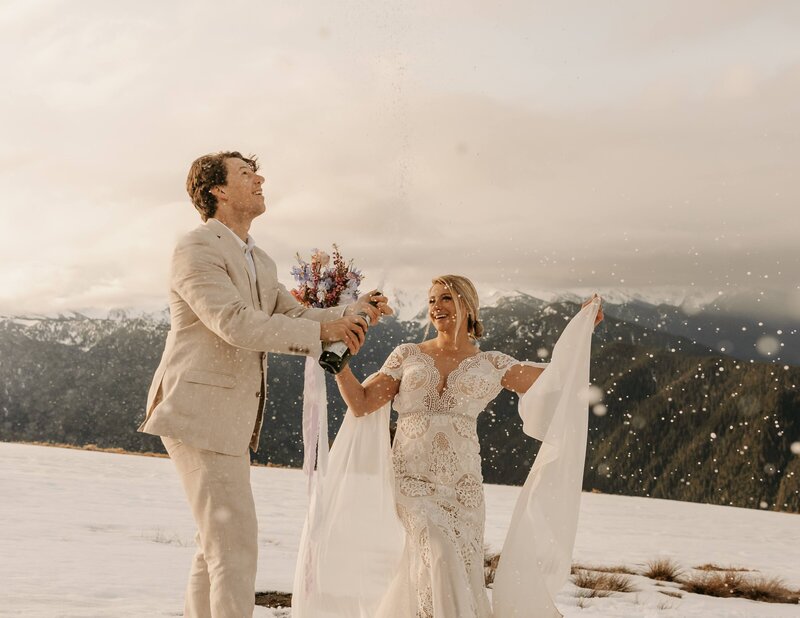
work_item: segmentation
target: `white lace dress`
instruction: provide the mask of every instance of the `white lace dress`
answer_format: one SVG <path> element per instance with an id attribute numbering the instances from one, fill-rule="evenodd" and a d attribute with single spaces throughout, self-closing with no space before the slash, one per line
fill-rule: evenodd
<path id="1" fill-rule="evenodd" d="M 438 391 L 441 377 L 433 359 L 415 344 L 401 344 L 392 353 L 380 371 L 402 382 L 392 405 L 399 415 L 393 450 L 397 512 L 406 531 L 406 542 L 401 566 L 380 606 L 378 616 L 396 618 L 489 618 L 493 614 L 484 586 L 484 554 L 483 545 L 485 514 L 480 451 L 476 427 L 477 417 L 502 389 L 501 380 L 508 368 L 519 362 L 513 358 L 497 351 L 481 352 L 464 360 L 448 376 L 442 392 Z"/>

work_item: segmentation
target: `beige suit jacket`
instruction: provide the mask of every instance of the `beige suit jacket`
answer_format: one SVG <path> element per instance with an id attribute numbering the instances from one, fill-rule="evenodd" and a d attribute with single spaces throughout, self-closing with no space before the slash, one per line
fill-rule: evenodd
<path id="1" fill-rule="evenodd" d="M 169 300 L 171 324 L 161 361 L 155 373 L 148 395 L 145 420 L 139 428 L 142 432 L 179 439 L 197 448 L 233 455 L 245 454 L 248 447 L 257 448 L 263 413 L 259 406 L 262 382 L 266 385 L 266 352 L 318 356 L 321 350 L 319 322 L 339 318 L 346 307 L 326 309 L 306 308 L 299 304 L 278 280 L 275 262 L 256 246 L 253 255 L 257 277 L 252 281 L 242 248 L 226 227 L 214 219 L 209 220 L 180 239 L 173 254 Z"/>

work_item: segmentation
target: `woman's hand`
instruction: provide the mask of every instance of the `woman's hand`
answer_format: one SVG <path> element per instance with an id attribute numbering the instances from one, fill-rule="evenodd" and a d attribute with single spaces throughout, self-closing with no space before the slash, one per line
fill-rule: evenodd
<path id="1" fill-rule="evenodd" d="M 595 328 L 604 318 L 604 315 L 602 305 L 602 299 L 595 293 L 593 296 L 582 304 L 581 308 L 585 307 L 594 301 L 595 298 L 600 299 L 600 306 L 597 313 L 594 324 Z"/>
<path id="2" fill-rule="evenodd" d="M 377 290 L 373 290 L 358 298 L 356 302 L 348 306 L 345 310 L 344 316 L 355 315 L 361 313 L 366 314 L 371 325 L 375 325 L 381 317 L 391 315 L 394 313 L 393 309 L 389 306 L 387 297 Z"/>

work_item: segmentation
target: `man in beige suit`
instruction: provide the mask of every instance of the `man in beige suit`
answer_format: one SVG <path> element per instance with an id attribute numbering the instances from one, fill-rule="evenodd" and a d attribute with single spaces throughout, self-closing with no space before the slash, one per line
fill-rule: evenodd
<path id="1" fill-rule="evenodd" d="M 253 612 L 257 551 L 257 522 L 249 475 L 249 449 L 257 450 L 266 396 L 266 352 L 319 356 L 322 342 L 343 340 L 355 354 L 364 340 L 364 320 L 354 314 L 364 311 L 373 323 L 391 312 L 384 296 L 364 296 L 351 306 L 326 309 L 304 308 L 278 281 L 275 262 L 255 245 L 248 232 L 253 219 L 266 211 L 256 158 L 246 158 L 234 151 L 202 156 L 192 164 L 187 180 L 187 191 L 205 223 L 179 239 L 172 259 L 170 303 L 171 328 L 147 398 L 146 419 L 138 430 L 160 436 L 177 469 L 198 528 L 197 546 L 186 593 L 185 614 L 187 618 L 250 618 Z M 377 308 L 368 303 L 377 300 Z"/>

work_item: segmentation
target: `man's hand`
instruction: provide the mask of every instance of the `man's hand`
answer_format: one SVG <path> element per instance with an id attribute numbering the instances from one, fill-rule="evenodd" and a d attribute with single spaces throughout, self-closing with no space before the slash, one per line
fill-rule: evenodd
<path id="1" fill-rule="evenodd" d="M 321 323 L 320 330 L 320 338 L 323 343 L 342 341 L 346 344 L 352 354 L 356 354 L 364 343 L 366 330 L 368 326 L 367 322 L 363 317 L 354 315 L 349 315 L 335 320 Z"/>
<path id="2" fill-rule="evenodd" d="M 604 319 L 604 315 L 602 305 L 602 299 L 600 299 L 601 304 L 599 308 L 596 316 L 594 326 L 596 327 Z M 599 298 L 598 294 L 594 294 L 593 296 L 582 304 L 582 308 L 585 307 L 594 301 L 595 298 Z"/>
<path id="3" fill-rule="evenodd" d="M 369 316 L 369 320 L 372 325 L 376 324 L 382 316 L 392 315 L 394 312 L 388 303 L 388 299 L 375 289 L 361 296 L 357 301 L 346 308 L 344 315 L 347 316 L 356 315 L 359 313 L 363 313 Z"/>

